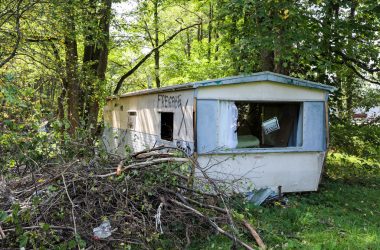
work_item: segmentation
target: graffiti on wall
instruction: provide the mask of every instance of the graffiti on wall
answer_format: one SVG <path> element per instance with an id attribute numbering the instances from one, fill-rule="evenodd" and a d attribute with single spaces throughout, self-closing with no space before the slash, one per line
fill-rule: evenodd
<path id="1" fill-rule="evenodd" d="M 180 109 L 182 116 L 180 120 L 180 123 L 178 131 L 178 137 L 180 134 L 183 127 L 185 130 L 186 135 L 188 134 L 188 130 L 185 118 L 186 114 L 186 108 L 188 104 L 189 99 L 186 99 L 186 102 L 184 106 L 182 106 L 183 102 L 181 98 L 181 95 L 171 95 L 159 94 L 157 97 L 157 108 L 163 108 Z"/>
<path id="2" fill-rule="evenodd" d="M 191 146 L 190 142 L 187 141 L 177 140 L 175 144 L 176 147 L 187 154 L 189 156 L 191 156 L 193 154 L 193 150 Z"/>
<path id="3" fill-rule="evenodd" d="M 182 104 L 181 95 L 174 95 L 168 96 L 170 95 L 159 94 L 157 98 L 157 108 L 171 108 L 175 109 L 183 107 L 182 106 Z"/>
<path id="4" fill-rule="evenodd" d="M 180 125 L 178 132 L 178 136 L 179 136 L 183 125 L 184 124 L 186 134 L 187 136 L 188 130 L 187 132 L 187 127 L 185 119 L 185 115 L 186 109 L 188 102 L 188 100 L 186 100 L 186 103 L 183 109 L 181 106 L 181 109 L 182 117 Z"/>

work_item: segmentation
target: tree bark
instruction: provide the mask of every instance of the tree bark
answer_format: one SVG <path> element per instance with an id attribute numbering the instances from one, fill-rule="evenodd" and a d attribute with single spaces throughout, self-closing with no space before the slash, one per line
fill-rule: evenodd
<path id="1" fill-rule="evenodd" d="M 260 59 L 261 57 L 260 63 L 261 71 L 269 71 L 273 72 L 274 70 L 274 53 L 272 50 L 264 49 L 263 49 L 260 54 Z"/>
<path id="2" fill-rule="evenodd" d="M 154 41 L 155 47 L 158 47 L 159 45 L 159 27 L 158 8 L 158 1 L 160 0 L 155 0 L 154 3 L 154 28 L 155 36 Z M 159 50 L 155 50 L 154 54 L 155 66 L 155 75 L 156 87 L 159 88 L 160 88 L 161 83 L 160 82 L 160 77 L 159 73 L 160 65 L 160 52 Z"/>
<path id="3" fill-rule="evenodd" d="M 99 103 L 101 96 L 101 92 L 102 88 L 105 84 L 105 77 L 108 61 L 108 51 L 109 35 L 112 0 L 101 0 L 99 9 L 97 10 L 97 2 L 95 1 L 90 2 L 89 10 L 85 17 L 88 22 L 90 32 L 85 37 L 85 46 L 83 56 L 83 65 L 82 72 L 84 81 L 83 82 L 82 105 L 81 103 L 82 111 L 82 116 L 85 122 L 86 127 L 90 132 L 91 135 L 95 135 L 97 125 L 99 110 Z M 99 21 L 95 22 L 94 23 L 92 14 L 97 11 L 97 15 L 101 17 Z"/>
<path id="4" fill-rule="evenodd" d="M 203 20 L 199 18 L 199 22 L 197 32 L 197 38 L 199 42 L 203 39 Z"/>
<path id="5" fill-rule="evenodd" d="M 74 7 L 71 1 L 65 5 L 65 10 L 67 14 L 65 22 L 66 26 L 66 33 L 64 38 L 65 54 L 65 63 L 67 87 L 67 114 L 70 125 L 69 131 L 70 135 L 74 135 L 76 130 L 79 126 L 80 122 L 78 108 L 78 104 L 80 89 L 78 73 L 78 54 L 76 36 L 76 29 L 74 15 Z"/>
<path id="6" fill-rule="evenodd" d="M 11 52 L 7 57 L 0 61 L 0 68 L 2 67 L 12 59 L 16 56 L 16 53 L 19 47 L 22 35 L 20 29 L 20 21 L 21 17 L 20 10 L 20 6 L 23 0 L 18 0 L 17 2 L 15 14 L 15 24 L 16 40 Z"/>
<path id="7" fill-rule="evenodd" d="M 211 45 L 212 39 L 213 21 L 213 6 L 211 2 L 210 1 L 209 10 L 209 17 L 208 34 L 208 43 L 207 54 L 207 58 L 210 63 L 211 60 Z"/>
<path id="8" fill-rule="evenodd" d="M 74 34 L 75 32 L 75 26 L 72 18 L 69 23 L 71 31 L 74 31 L 74 33 L 70 34 L 65 37 L 66 63 L 66 68 L 67 90 L 67 104 L 68 112 L 67 110 L 68 119 L 70 123 L 70 127 L 69 132 L 73 136 L 80 123 L 79 120 L 79 111 L 78 107 L 79 93 L 80 89 L 78 75 L 78 65 L 77 58 L 78 60 L 77 45 L 76 40 Z"/>
<path id="9" fill-rule="evenodd" d="M 215 32 L 214 36 L 216 41 L 220 40 L 219 39 L 219 31 L 218 33 L 219 26 L 219 22 L 216 22 L 216 27 L 214 29 L 214 34 Z M 216 43 L 214 56 L 214 60 L 217 61 L 218 59 L 219 45 L 220 44 Z"/>
<path id="10" fill-rule="evenodd" d="M 192 58 L 191 57 L 191 42 L 190 33 L 188 29 L 186 32 L 186 46 L 185 51 L 188 59 Z"/>

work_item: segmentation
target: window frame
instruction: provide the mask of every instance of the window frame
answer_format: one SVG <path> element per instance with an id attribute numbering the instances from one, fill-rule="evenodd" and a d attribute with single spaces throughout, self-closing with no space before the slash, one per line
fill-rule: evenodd
<path id="1" fill-rule="evenodd" d="M 130 130 L 134 130 L 136 129 L 137 115 L 137 111 L 135 110 L 128 110 L 127 113 L 128 114 L 127 121 L 127 129 Z"/>
<path id="2" fill-rule="evenodd" d="M 303 129 L 304 125 L 304 101 L 298 101 L 266 100 L 242 100 L 218 99 L 218 117 L 220 114 L 220 101 L 228 101 L 236 103 L 253 103 L 262 104 L 291 103 L 295 103 L 299 105 L 298 115 L 295 120 L 297 124 L 296 139 L 296 146 L 278 147 L 262 147 L 240 148 L 220 148 L 205 154 L 229 154 L 234 153 L 238 154 L 245 153 L 253 153 L 251 152 L 260 153 L 283 152 L 303 152 L 304 150 L 303 146 L 304 142 L 304 133 Z M 217 126 L 220 126 L 218 122 Z M 219 128 L 216 129 L 219 130 Z"/>

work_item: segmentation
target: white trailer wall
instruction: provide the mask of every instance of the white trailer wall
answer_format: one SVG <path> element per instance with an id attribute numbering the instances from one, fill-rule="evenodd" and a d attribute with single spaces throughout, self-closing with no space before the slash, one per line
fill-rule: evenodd
<path id="1" fill-rule="evenodd" d="M 317 190 L 321 174 L 326 148 L 326 116 L 325 103 L 327 99 L 327 94 L 326 90 L 321 90 L 270 82 L 256 82 L 252 83 L 233 84 L 224 86 L 212 86 L 199 88 L 197 98 L 197 142 L 198 160 L 201 166 L 208 170 L 211 176 L 223 179 L 234 180 L 246 180 L 256 188 L 282 186 L 283 192 L 313 191 Z M 302 105 L 300 116 L 301 120 L 297 132 L 302 140 L 299 146 L 279 148 L 254 148 L 222 149 L 218 148 L 220 137 L 218 133 L 220 124 L 219 120 L 221 109 L 219 104 L 221 100 L 263 102 L 298 102 Z M 248 184 L 242 187 L 248 187 Z"/>
<path id="2" fill-rule="evenodd" d="M 127 146 L 133 151 L 137 151 L 163 144 L 178 147 L 191 154 L 194 150 L 193 117 L 194 90 L 181 91 L 122 97 L 119 99 L 115 99 L 108 101 L 107 105 L 104 109 L 104 116 L 106 128 L 103 137 L 104 144 L 110 152 L 114 152 L 123 155 L 125 154 L 125 147 Z M 173 113 L 173 142 L 167 141 L 161 139 L 161 112 L 168 112 Z"/>

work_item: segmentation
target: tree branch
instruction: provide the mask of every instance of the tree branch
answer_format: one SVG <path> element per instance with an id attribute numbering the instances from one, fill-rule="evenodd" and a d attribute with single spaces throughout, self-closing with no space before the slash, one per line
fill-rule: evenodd
<path id="1" fill-rule="evenodd" d="M 365 81 L 367 81 L 374 84 L 380 85 L 380 81 L 378 81 L 372 80 L 366 77 L 357 70 L 353 65 L 346 63 L 346 66 L 353 70 L 354 73 L 360 78 Z"/>
<path id="2" fill-rule="evenodd" d="M 16 39 L 15 45 L 13 47 L 11 54 L 7 57 L 1 62 L 0 63 L 0 68 L 2 67 L 7 63 L 13 58 L 16 56 L 16 52 L 19 46 L 21 40 L 20 21 L 21 16 L 20 13 L 20 6 L 23 0 L 19 0 L 17 4 L 16 11 L 16 28 L 15 26 L 17 36 Z"/>
<path id="3" fill-rule="evenodd" d="M 180 29 L 173 34 L 164 41 L 158 46 L 154 48 L 139 61 L 135 66 L 122 76 L 118 82 L 116 87 L 113 93 L 113 95 L 117 95 L 125 79 L 129 77 L 131 75 L 148 59 L 149 59 L 152 54 L 157 50 L 158 50 L 164 46 L 177 36 L 177 35 L 183 31 L 187 30 L 200 24 L 196 23 L 191 25 Z"/>
<path id="4" fill-rule="evenodd" d="M 367 64 L 363 62 L 358 59 L 350 57 L 342 52 L 338 50 L 334 50 L 332 51 L 342 57 L 343 61 L 349 61 L 353 63 L 362 69 L 370 73 L 380 72 L 380 68 L 378 67 L 371 67 L 367 65 Z"/>

